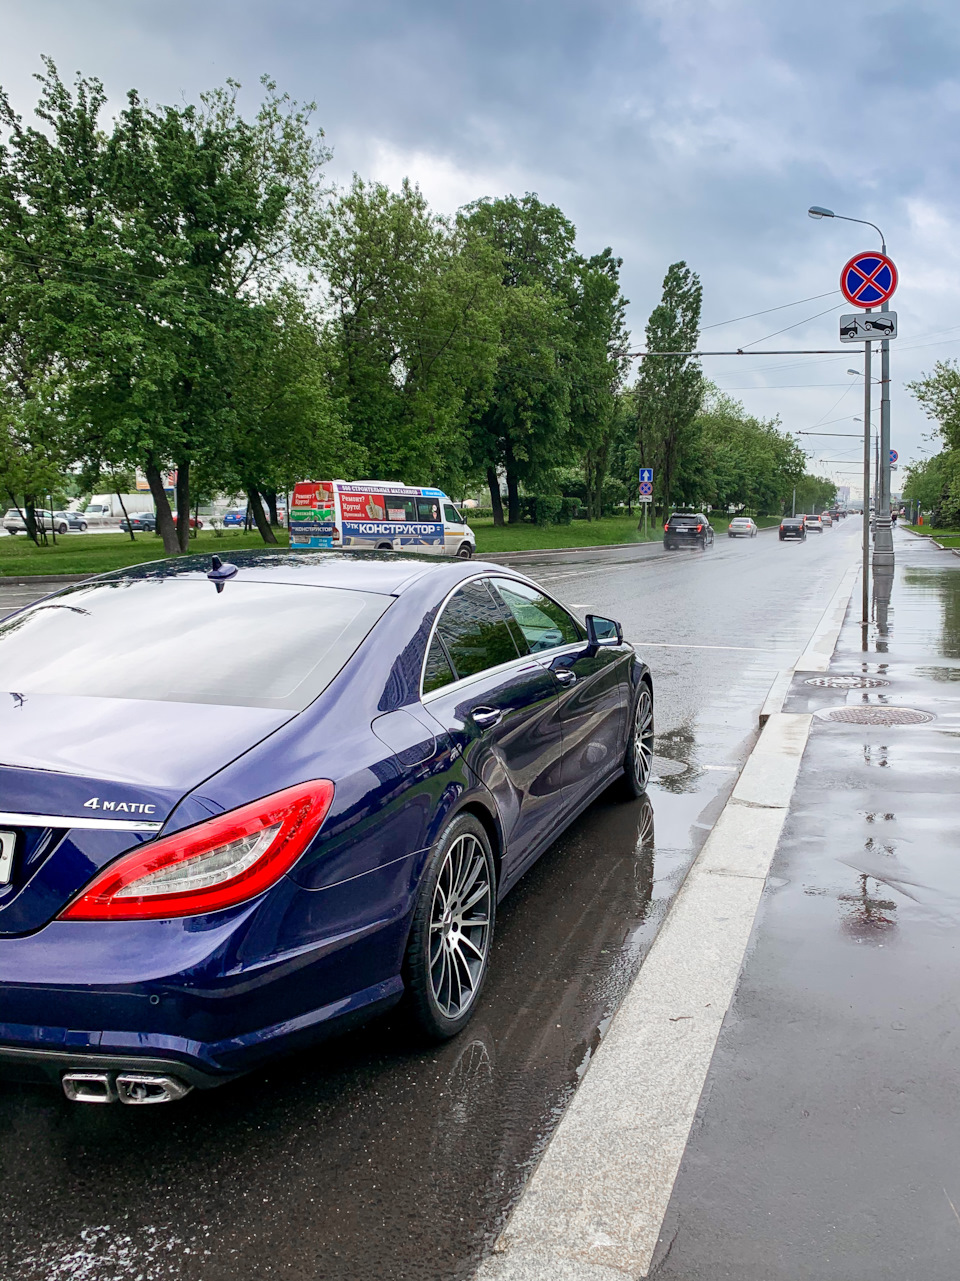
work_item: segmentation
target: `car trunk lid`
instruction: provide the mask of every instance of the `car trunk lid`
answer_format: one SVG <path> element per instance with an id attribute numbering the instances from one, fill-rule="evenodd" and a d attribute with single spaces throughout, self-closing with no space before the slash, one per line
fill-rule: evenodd
<path id="1" fill-rule="evenodd" d="M 0 693 L 0 835 L 0 907 L 0 934 L 31 932 L 53 918 L 99 867 L 139 842 L 152 839 L 184 795 L 292 717 L 291 711 L 251 707 Z"/>

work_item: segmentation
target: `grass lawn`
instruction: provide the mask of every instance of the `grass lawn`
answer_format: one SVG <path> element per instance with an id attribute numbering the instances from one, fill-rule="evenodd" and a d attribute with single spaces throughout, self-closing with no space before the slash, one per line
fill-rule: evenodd
<path id="1" fill-rule="evenodd" d="M 953 529 L 939 529 L 928 526 L 906 525 L 906 527 L 915 533 L 929 537 L 949 548 L 960 548 L 960 531 Z"/>
<path id="2" fill-rule="evenodd" d="M 132 542 L 127 534 L 76 534 L 59 537 L 56 544 L 38 548 L 23 535 L 0 538 L 0 581 L 40 574 L 67 574 L 84 575 L 100 573 L 165 557 L 161 540 L 152 533 L 136 533 Z M 496 528 L 490 519 L 474 519 L 471 523 L 477 537 L 478 554 L 573 547 L 629 544 L 645 541 L 637 528 L 639 516 L 635 513 L 594 521 L 576 521 L 567 526 L 540 527 L 527 523 Z M 204 531 L 190 541 L 190 554 L 227 555 L 233 550 L 264 547 L 258 534 L 228 529 L 220 535 Z M 662 525 L 650 516 L 646 541 L 660 541 L 663 536 Z M 712 521 L 719 537 L 725 535 L 729 517 L 714 512 Z M 760 527 L 778 524 L 777 517 L 757 517 Z M 288 545 L 285 531 L 276 531 L 280 546 Z"/>
<path id="3" fill-rule="evenodd" d="M 470 518 L 468 513 L 468 520 L 476 535 L 478 555 L 514 551 L 624 544 L 644 541 L 642 535 L 637 529 L 639 515 L 610 517 L 597 521 L 575 521 L 568 525 L 554 525 L 542 527 L 527 523 L 495 527 L 491 519 Z M 648 541 L 659 541 L 662 537 L 662 528 L 658 522 L 648 519 Z"/>
<path id="4" fill-rule="evenodd" d="M 58 537 L 56 545 L 36 547 L 24 534 L 0 539 L 0 580 L 39 574 L 71 574 L 82 575 L 99 573 L 165 557 L 162 541 L 153 533 L 134 533 L 134 543 L 127 534 L 75 534 Z M 241 530 L 226 530 L 220 536 L 202 531 L 190 543 L 190 553 L 224 554 L 244 548 L 262 548 L 264 544 L 256 532 L 248 534 Z M 287 537 L 284 531 L 276 531 L 279 543 L 286 547 Z"/>

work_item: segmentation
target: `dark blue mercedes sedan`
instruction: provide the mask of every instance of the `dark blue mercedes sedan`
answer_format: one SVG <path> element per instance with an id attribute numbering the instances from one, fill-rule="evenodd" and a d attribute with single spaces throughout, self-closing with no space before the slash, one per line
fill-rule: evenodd
<path id="1" fill-rule="evenodd" d="M 235 565 L 197 557 L 127 569 L 64 589 L 0 622 L 0 1067 L 6 1074 L 59 1079 L 69 1099 L 90 1102 L 158 1103 L 222 1081 L 403 1001 L 422 1034 L 437 1041 L 458 1034 L 472 1015 L 488 969 L 498 901 L 567 824 L 616 779 L 629 797 L 645 791 L 653 754 L 651 677 L 614 621 L 587 615 L 586 627 L 529 579 L 498 566 L 390 553 L 239 553 Z"/>

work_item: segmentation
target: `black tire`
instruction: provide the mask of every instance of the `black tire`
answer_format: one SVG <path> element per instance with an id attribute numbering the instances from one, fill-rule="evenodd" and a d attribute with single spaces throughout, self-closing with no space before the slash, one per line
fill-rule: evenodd
<path id="1" fill-rule="evenodd" d="M 85 532 L 88 527 L 86 522 L 80 522 L 79 527 L 78 526 L 80 532 Z"/>
<path id="2" fill-rule="evenodd" d="M 496 875 L 489 837 L 480 821 L 470 813 L 456 815 L 443 829 L 427 861 L 411 928 L 403 970 L 408 1014 L 420 1033 L 433 1043 L 456 1037 L 471 1018 L 488 973 L 496 910 Z"/>
<path id="3" fill-rule="evenodd" d="M 639 797 L 646 793 L 652 768 L 654 737 L 654 714 L 652 690 L 646 681 L 641 681 L 630 719 L 629 739 L 624 759 L 624 784 L 628 797 Z"/>
<path id="4" fill-rule="evenodd" d="M 65 535 L 68 531 L 69 528 L 67 524 L 61 524 L 59 527 L 57 532 L 61 535 Z"/>
<path id="5" fill-rule="evenodd" d="M 471 559 L 474 553 L 471 544 L 465 542 L 462 543 L 457 552 L 457 558 L 467 560 Z"/>

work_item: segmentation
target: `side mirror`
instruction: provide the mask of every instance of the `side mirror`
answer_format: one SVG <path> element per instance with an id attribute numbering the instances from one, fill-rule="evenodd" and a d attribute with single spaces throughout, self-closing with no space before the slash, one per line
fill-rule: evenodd
<path id="1" fill-rule="evenodd" d="M 599 616 L 588 614 L 585 621 L 590 645 L 596 647 L 622 645 L 623 641 L 622 627 L 619 622 Z"/>

